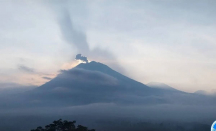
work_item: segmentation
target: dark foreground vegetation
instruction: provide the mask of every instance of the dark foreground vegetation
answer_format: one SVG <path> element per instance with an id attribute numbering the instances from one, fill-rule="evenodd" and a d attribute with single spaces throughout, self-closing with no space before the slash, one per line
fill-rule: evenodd
<path id="1" fill-rule="evenodd" d="M 79 125 L 76 127 L 75 125 L 76 121 L 68 121 L 66 120 L 62 121 L 62 119 L 60 119 L 56 121 L 53 121 L 53 123 L 45 126 L 45 128 L 44 128 L 40 126 L 35 129 L 30 130 L 33 131 L 96 131 L 93 129 L 89 130 L 87 127 L 80 125 Z"/>

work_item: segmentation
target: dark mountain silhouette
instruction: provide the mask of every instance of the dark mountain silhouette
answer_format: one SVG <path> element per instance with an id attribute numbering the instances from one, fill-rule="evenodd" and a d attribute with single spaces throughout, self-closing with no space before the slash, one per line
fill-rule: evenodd
<path id="1" fill-rule="evenodd" d="M 64 70 L 60 72 L 62 73 L 49 82 L 45 84 L 38 88 L 53 88 L 57 86 L 74 86 L 76 83 L 69 82 L 69 81 L 78 82 L 76 81 L 81 81 L 82 83 L 78 83 L 80 84 L 84 84 L 83 83 L 84 82 L 92 82 L 98 84 L 102 84 L 114 86 L 119 85 L 124 85 L 124 88 L 134 88 L 132 89 L 141 88 L 147 90 L 151 89 L 147 86 L 141 83 L 127 77 L 113 70 L 107 66 L 103 64 L 98 62 L 93 61 L 89 63 L 82 63 L 75 67 L 69 70 Z M 66 82 L 68 84 L 73 84 L 71 85 L 61 85 L 64 83 L 62 82 Z M 67 73 L 68 77 L 63 77 L 63 79 L 62 80 L 62 76 L 66 75 Z M 79 85 L 75 85 L 77 86 L 79 86 Z"/>
<path id="2" fill-rule="evenodd" d="M 16 96 L 16 101 L 20 100 L 21 102 L 12 105 L 31 106 L 35 107 L 40 106 L 46 106 L 83 105 L 97 103 L 112 103 L 126 105 L 138 105 L 171 104 L 197 104 L 202 103 L 208 104 L 213 102 L 215 100 L 211 97 L 205 96 L 201 96 L 196 94 L 190 93 L 186 93 L 175 89 L 164 84 L 159 84 L 163 88 L 155 87 L 147 86 L 141 83 L 119 73 L 113 70 L 106 65 L 98 62 L 92 61 L 93 62 L 79 64 L 79 65 L 71 69 L 67 70 L 61 70 L 59 75 L 53 79 L 41 86 L 30 91 L 21 94 Z"/>
<path id="3" fill-rule="evenodd" d="M 54 99 L 57 101 L 61 101 L 61 103 L 79 104 L 102 103 L 106 102 L 110 103 L 129 104 L 149 104 L 162 103 L 166 103 L 166 101 L 158 97 L 166 92 L 159 89 L 153 89 L 143 84 L 121 74 L 113 70 L 104 64 L 93 61 L 89 63 L 83 63 L 69 70 L 62 70 L 60 74 L 55 78 L 41 86 L 32 91 L 29 95 L 37 97 L 37 99 L 44 99 L 42 100 Z M 41 95 L 45 93 L 47 95 Z"/>

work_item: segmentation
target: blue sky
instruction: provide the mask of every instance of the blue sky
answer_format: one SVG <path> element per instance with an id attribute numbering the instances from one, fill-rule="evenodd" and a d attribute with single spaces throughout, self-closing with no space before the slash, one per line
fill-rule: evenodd
<path id="1" fill-rule="evenodd" d="M 0 2 L 0 51 L 1 53 L 0 58 L 1 62 L 0 67 L 0 83 L 16 83 L 24 85 L 40 85 L 48 81 L 43 77 L 50 78 L 54 78 L 60 69 L 67 69 L 73 67 L 79 63 L 74 60 L 76 53 L 81 53 L 90 59 L 104 63 L 122 73 L 143 83 L 154 82 L 163 82 L 175 88 L 186 91 L 191 92 L 198 90 L 204 90 L 212 92 L 216 89 L 216 22 L 216 2 L 213 0 L 122 0 L 115 1 L 105 0 L 93 0 L 89 1 L 85 0 L 76 1 L 58 0 L 43 1 L 9 0 Z"/>

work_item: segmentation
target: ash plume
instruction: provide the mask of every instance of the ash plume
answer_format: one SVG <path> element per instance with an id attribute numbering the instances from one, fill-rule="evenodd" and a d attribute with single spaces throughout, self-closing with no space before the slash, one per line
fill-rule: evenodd
<path id="1" fill-rule="evenodd" d="M 75 59 L 78 60 L 80 60 L 84 62 L 88 63 L 88 61 L 87 57 L 80 55 L 82 54 L 77 54 Z"/>
<path id="2" fill-rule="evenodd" d="M 75 47 L 76 47 L 77 51 L 80 52 L 86 56 L 90 57 L 91 59 L 99 61 L 109 65 L 110 66 L 115 69 L 122 73 L 124 72 L 123 68 L 118 64 L 118 61 L 117 61 L 115 56 L 108 50 L 99 48 L 100 47 L 96 47 L 91 50 L 90 49 L 86 34 L 87 33 L 83 30 L 81 30 L 77 29 L 75 24 L 73 21 L 73 16 L 68 9 L 68 1 L 63 1 L 65 2 L 56 2 L 59 4 L 56 6 L 51 6 L 49 5 L 53 5 L 48 2 L 49 7 L 51 7 L 51 9 L 56 16 L 57 24 L 59 25 L 62 36 L 63 39 L 69 44 Z M 87 60 L 85 60 L 83 61 L 87 63 Z M 70 10 L 73 10 L 73 8 L 70 8 Z M 82 7 L 85 8 L 85 7 L 86 6 Z"/>

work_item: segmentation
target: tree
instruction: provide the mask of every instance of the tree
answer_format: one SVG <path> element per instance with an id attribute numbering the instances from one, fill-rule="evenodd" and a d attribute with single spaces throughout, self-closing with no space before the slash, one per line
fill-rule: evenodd
<path id="1" fill-rule="evenodd" d="M 55 121 L 57 120 L 53 121 L 54 122 L 50 124 L 45 126 L 45 128 L 43 128 L 40 126 L 35 129 L 30 130 L 32 131 L 95 131 L 94 129 L 88 130 L 88 128 L 84 126 L 80 125 L 79 125 L 76 127 L 75 125 L 76 121 L 69 121 L 65 120 L 63 122 L 62 119 L 58 119 L 60 120 Z"/>

